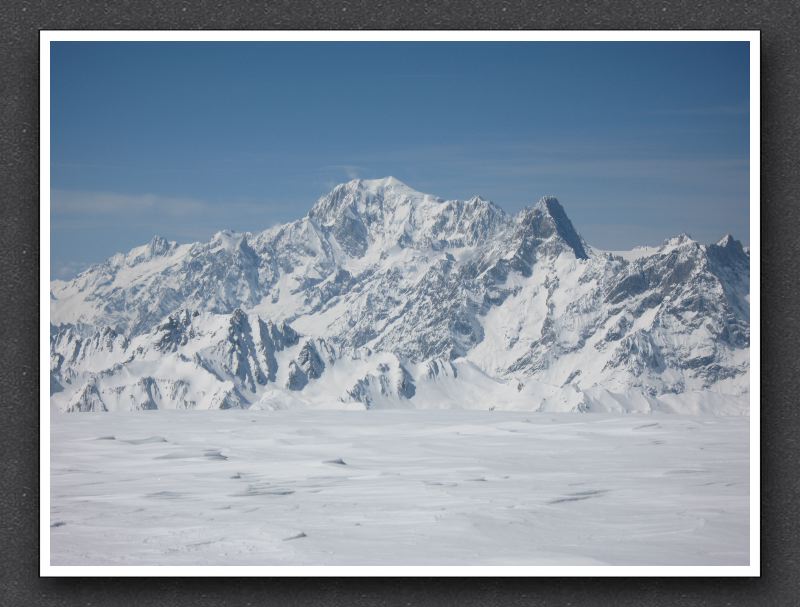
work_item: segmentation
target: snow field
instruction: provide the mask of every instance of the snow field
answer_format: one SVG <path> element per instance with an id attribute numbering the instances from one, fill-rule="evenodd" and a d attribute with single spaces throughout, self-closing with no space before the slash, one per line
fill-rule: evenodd
<path id="1" fill-rule="evenodd" d="M 562 414 L 464 410 L 272 411 L 163 411 L 69 415 L 53 414 L 51 450 L 51 563 L 55 565 L 738 565 L 748 564 L 749 511 L 748 418 L 669 415 Z"/>

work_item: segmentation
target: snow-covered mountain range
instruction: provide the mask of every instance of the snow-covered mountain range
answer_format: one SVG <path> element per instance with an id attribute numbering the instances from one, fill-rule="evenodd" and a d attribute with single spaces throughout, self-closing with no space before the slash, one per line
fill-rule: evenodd
<path id="1" fill-rule="evenodd" d="M 548 411 L 695 412 L 742 414 L 749 410 L 749 255 L 731 235 L 706 246 L 682 234 L 660 246 L 616 253 L 594 249 L 581 238 L 556 198 L 546 197 L 513 217 L 482 197 L 449 201 L 418 192 L 392 177 L 343 183 L 321 198 L 302 219 L 258 233 L 218 232 L 209 242 L 178 245 L 160 238 L 88 269 L 72 280 L 51 282 L 51 403 L 60 412 L 173 408 L 370 408 L 374 407 L 520 409 Z"/>

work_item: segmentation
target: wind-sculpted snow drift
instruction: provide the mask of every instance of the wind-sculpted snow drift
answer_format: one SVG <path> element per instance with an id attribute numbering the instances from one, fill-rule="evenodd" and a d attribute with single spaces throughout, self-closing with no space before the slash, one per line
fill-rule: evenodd
<path id="1" fill-rule="evenodd" d="M 731 235 L 705 246 L 682 234 L 655 248 L 615 253 L 593 249 L 579 236 L 558 200 L 548 197 L 512 217 L 487 200 L 447 201 L 415 191 L 392 178 L 348 181 L 319 199 L 305 218 L 258 233 L 218 232 L 210 242 L 181 245 L 156 237 L 148 244 L 91 267 L 72 280 L 51 282 L 51 402 L 61 412 L 179 408 L 462 408 L 585 411 L 747 414 L 749 391 L 749 255 Z"/>

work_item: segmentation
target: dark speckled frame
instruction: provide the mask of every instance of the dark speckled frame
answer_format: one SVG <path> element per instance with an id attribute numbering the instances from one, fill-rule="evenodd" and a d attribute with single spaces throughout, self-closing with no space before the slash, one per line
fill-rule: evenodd
<path id="1" fill-rule="evenodd" d="M 1 436 L 0 535 L 3 562 L 0 568 L 0 605 L 257 605 L 577 605 L 790 605 L 798 603 L 800 494 L 796 462 L 800 452 L 797 403 L 799 367 L 794 345 L 800 316 L 795 303 L 800 297 L 797 268 L 800 176 L 800 86 L 800 10 L 795 2 L 779 0 L 761 5 L 740 0 L 705 2 L 626 1 L 582 2 L 564 0 L 483 2 L 466 0 L 431 3 L 413 0 L 271 2 L 238 0 L 68 2 L 11 0 L 0 7 L 0 185 L 2 189 L 0 231 L 3 305 L 0 323 Z M 39 202 L 38 30 L 43 29 L 746 29 L 762 30 L 762 82 L 762 334 L 762 577 L 731 579 L 681 578 L 579 579 L 517 578 L 416 579 L 340 578 L 45 579 L 39 577 L 38 407 Z"/>

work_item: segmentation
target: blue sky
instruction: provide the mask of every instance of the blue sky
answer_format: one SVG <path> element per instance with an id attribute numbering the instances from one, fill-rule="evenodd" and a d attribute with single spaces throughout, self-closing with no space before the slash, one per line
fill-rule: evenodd
<path id="1" fill-rule="evenodd" d="M 255 231 L 300 217 L 333 185 L 356 177 L 371 178 L 393 175 L 415 188 L 450 199 L 481 194 L 513 213 L 544 195 L 557 195 L 584 239 L 599 248 L 618 249 L 659 242 L 683 231 L 706 243 L 730 232 L 747 244 L 749 217 L 749 88 L 747 43 L 54 43 L 51 50 L 51 260 L 53 277 L 70 277 L 83 267 L 148 241 L 156 233 L 179 242 L 206 239 L 222 228 Z"/>

